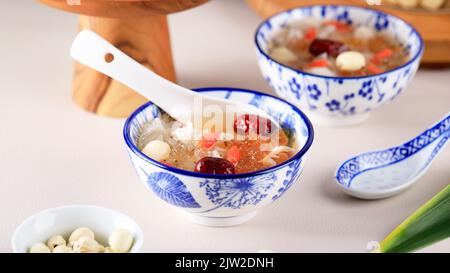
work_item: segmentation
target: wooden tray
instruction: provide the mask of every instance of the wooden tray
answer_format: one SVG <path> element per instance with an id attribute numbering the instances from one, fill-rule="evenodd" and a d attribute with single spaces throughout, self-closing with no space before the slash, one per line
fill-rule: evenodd
<path id="1" fill-rule="evenodd" d="M 59 9 L 79 14 L 79 30 L 91 29 L 103 37 L 137 61 L 162 76 L 172 81 L 176 80 L 172 57 L 167 18 L 167 14 L 184 10 L 195 7 L 209 0 L 40 0 L 40 2 Z M 147 100 L 137 93 L 105 75 L 76 62 L 72 90 L 74 99 L 77 104 L 87 110 L 102 115 L 117 117 L 125 117 Z"/>
<path id="2" fill-rule="evenodd" d="M 382 6 L 369 6 L 400 17 L 413 25 L 421 34 L 425 41 L 425 51 L 422 62 L 429 66 L 446 66 L 450 64 L 450 13 L 442 12 L 418 12 L 399 9 L 381 5 Z M 357 5 L 367 7 L 366 1 L 360 0 L 297 0 L 246 0 L 247 4 L 259 14 L 265 18 L 284 10 L 296 7 L 318 4 L 342 4 Z"/>

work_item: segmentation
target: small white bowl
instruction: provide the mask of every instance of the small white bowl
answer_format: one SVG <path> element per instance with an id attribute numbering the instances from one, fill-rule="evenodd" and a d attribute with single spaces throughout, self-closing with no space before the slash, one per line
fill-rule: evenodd
<path id="1" fill-rule="evenodd" d="M 134 240 L 130 253 L 135 253 L 139 251 L 143 243 L 143 234 L 141 229 L 136 222 L 126 215 L 117 211 L 106 208 L 88 205 L 69 205 L 45 210 L 37 213 L 28 218 L 17 227 L 12 238 L 12 248 L 14 253 L 27 253 L 29 248 L 34 244 L 41 242 L 45 243 L 52 235 L 62 235 L 67 240 L 71 232 L 80 227 L 87 227 L 93 230 L 97 241 L 103 245 L 107 245 L 109 235 L 117 228 L 123 228 L 128 230 L 133 234 Z"/>

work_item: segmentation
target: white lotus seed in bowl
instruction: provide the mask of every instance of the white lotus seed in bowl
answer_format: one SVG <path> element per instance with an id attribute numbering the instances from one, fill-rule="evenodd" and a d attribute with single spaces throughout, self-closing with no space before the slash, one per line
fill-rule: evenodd
<path id="1" fill-rule="evenodd" d="M 85 236 L 81 237 L 77 240 L 73 242 L 73 252 L 76 253 L 97 253 L 102 252 L 103 248 L 99 243 L 92 238 L 90 237 L 83 237 Z"/>
<path id="2" fill-rule="evenodd" d="M 123 229 L 117 229 L 110 235 L 109 240 L 109 244 L 111 248 L 114 252 L 120 253 L 124 253 L 128 252 L 131 247 L 133 243 L 133 237 L 131 233 L 127 230 Z"/>
<path id="3" fill-rule="evenodd" d="M 95 238 L 94 232 L 90 229 L 86 227 L 82 227 L 78 228 L 72 232 L 69 238 L 69 246 L 72 246 L 74 243 L 76 241 L 82 237 L 87 237 L 92 239 L 96 239 Z"/>
<path id="4" fill-rule="evenodd" d="M 51 251 L 55 250 L 53 249 L 59 246 L 66 246 L 66 241 L 63 237 L 62 235 L 57 235 L 50 237 L 47 242 L 47 245 Z"/>
<path id="5" fill-rule="evenodd" d="M 29 253 L 49 253 L 51 252 L 48 246 L 47 246 L 43 243 L 36 243 L 29 249 Z"/>
<path id="6" fill-rule="evenodd" d="M 81 227 L 72 232 L 69 240 L 70 244 L 66 246 L 66 241 L 62 235 L 55 235 L 50 237 L 47 241 L 47 245 L 43 243 L 36 243 L 27 251 L 30 253 L 125 253 L 129 252 L 134 242 L 133 234 L 128 230 L 124 228 L 117 228 L 111 233 L 108 240 L 109 246 L 105 247 L 95 240 L 95 233 L 89 228 L 85 227 Z"/>
<path id="7" fill-rule="evenodd" d="M 69 247 L 65 245 L 58 245 L 60 246 L 56 246 L 53 250 L 52 253 L 73 253 L 73 250 Z"/>
<path id="8" fill-rule="evenodd" d="M 366 62 L 364 55 L 358 52 L 354 51 L 347 51 L 338 55 L 336 59 L 336 64 L 339 70 L 346 71 L 357 71 L 361 69 L 365 66 Z"/>
<path id="9" fill-rule="evenodd" d="M 154 160 L 162 161 L 168 159 L 170 154 L 171 149 L 169 145 L 165 142 L 160 140 L 154 140 L 152 141 L 151 141 L 146 145 L 142 151 L 145 154 L 151 158 L 156 159 Z"/>

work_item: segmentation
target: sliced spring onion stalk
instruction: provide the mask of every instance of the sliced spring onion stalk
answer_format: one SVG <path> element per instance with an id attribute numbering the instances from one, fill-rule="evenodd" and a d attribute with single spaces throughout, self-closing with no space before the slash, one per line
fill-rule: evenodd
<path id="1" fill-rule="evenodd" d="M 447 238 L 450 237 L 450 183 L 441 191 L 416 211 L 395 229 L 380 243 L 380 248 L 374 252 L 388 253 L 397 253 L 412 252 Z"/>

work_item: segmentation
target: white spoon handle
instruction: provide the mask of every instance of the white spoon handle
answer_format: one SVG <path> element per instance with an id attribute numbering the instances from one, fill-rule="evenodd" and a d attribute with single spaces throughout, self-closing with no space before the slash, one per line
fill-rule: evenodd
<path id="1" fill-rule="evenodd" d="M 95 33 L 88 30 L 84 30 L 79 33 L 72 45 L 70 53 L 75 60 L 85 65 L 103 73 L 121 82 L 136 91 L 156 104 L 165 110 L 169 115 L 174 116 L 175 104 L 190 107 L 193 103 L 193 98 L 198 94 L 192 91 L 187 90 L 165 79 L 143 66 L 128 56 Z"/>
<path id="2" fill-rule="evenodd" d="M 107 41 L 92 31 L 84 30 L 78 34 L 73 43 L 71 49 L 71 56 L 77 61 L 83 64 L 107 75 L 112 78 L 121 82 L 142 95 L 151 101 L 172 117 L 185 124 L 194 120 L 193 116 L 198 116 L 202 117 L 203 112 L 210 112 L 222 114 L 227 123 L 233 122 L 235 114 L 244 113 L 255 114 L 270 119 L 274 128 L 279 127 L 278 122 L 274 120 L 266 113 L 251 105 L 246 105 L 226 99 L 216 98 L 200 94 L 171 82 L 163 78 L 140 64 L 115 47 Z M 200 123 L 194 122 L 198 128 L 202 128 Z"/>

